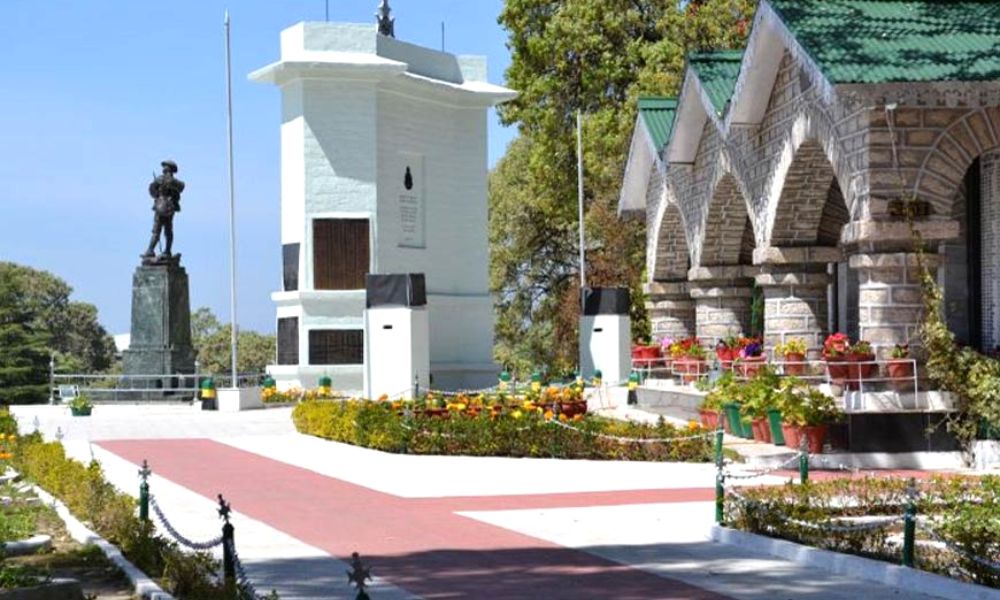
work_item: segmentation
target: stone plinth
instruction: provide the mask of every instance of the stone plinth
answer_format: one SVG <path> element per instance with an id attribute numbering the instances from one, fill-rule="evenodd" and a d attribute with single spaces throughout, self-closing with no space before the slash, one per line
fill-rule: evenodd
<path id="1" fill-rule="evenodd" d="M 788 248 L 767 247 L 757 249 L 754 254 L 755 263 L 760 265 L 761 272 L 755 276 L 756 284 L 763 289 L 765 302 L 764 323 L 765 342 L 768 348 L 795 338 L 804 340 L 812 356 L 817 356 L 828 333 L 828 290 L 831 280 L 827 265 L 840 260 L 840 253 L 836 248 L 816 247 L 798 247 Z"/>
<path id="2" fill-rule="evenodd" d="M 919 330 L 923 315 L 921 280 L 921 271 L 918 264 L 918 255 L 911 253 L 890 253 L 886 254 L 858 254 L 850 257 L 849 266 L 859 274 L 859 338 L 871 342 L 879 357 L 885 358 L 895 344 L 919 345 Z M 934 276 L 941 261 L 940 255 L 926 254 L 923 261 Z"/>
<path id="3" fill-rule="evenodd" d="M 144 265 L 137 268 L 133 277 L 133 283 L 130 348 L 123 353 L 123 366 L 125 375 L 148 375 L 189 374 L 194 372 L 195 353 L 191 341 L 189 287 L 187 274 L 184 268 L 175 264 Z M 132 387 L 140 387 L 141 380 L 137 380 Z M 150 381 L 148 387 L 161 387 Z"/>
<path id="4" fill-rule="evenodd" d="M 694 268 L 689 273 L 690 285 L 690 295 L 695 304 L 696 318 L 696 334 L 706 346 L 713 347 L 723 338 L 741 334 L 749 334 L 751 325 L 752 281 L 741 266 L 714 266 Z"/>
<path id="5" fill-rule="evenodd" d="M 695 334 L 696 326 L 696 316 L 695 303 L 690 295 L 690 291 L 686 282 L 656 282 L 644 285 L 647 297 L 646 307 L 650 320 L 653 337 L 665 337 L 675 340 L 685 338 Z"/>

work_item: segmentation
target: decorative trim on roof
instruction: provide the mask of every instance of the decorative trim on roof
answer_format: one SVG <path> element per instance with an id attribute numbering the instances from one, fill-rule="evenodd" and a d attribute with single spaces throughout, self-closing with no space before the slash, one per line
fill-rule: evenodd
<path id="1" fill-rule="evenodd" d="M 879 106 L 895 103 L 906 106 L 956 108 L 961 107 L 977 108 L 975 107 L 1000 106 L 1000 81 L 949 82 L 865 84 L 842 84 L 837 86 L 838 93 L 842 96 L 868 105 Z"/>

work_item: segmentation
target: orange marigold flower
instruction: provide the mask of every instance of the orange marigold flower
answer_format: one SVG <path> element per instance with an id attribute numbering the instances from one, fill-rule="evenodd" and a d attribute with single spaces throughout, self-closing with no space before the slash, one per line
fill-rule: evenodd
<path id="1" fill-rule="evenodd" d="M 565 413 L 560 413 L 558 419 L 562 422 L 566 422 L 568 419 L 567 415 L 563 414 Z"/>
<path id="2" fill-rule="evenodd" d="M 574 415 L 573 420 L 574 422 L 578 422 L 583 420 L 583 415 L 578 413 L 579 414 Z"/>
<path id="3" fill-rule="evenodd" d="M 543 417 L 544 415 L 545 420 L 551 420 L 553 417 L 553 412 L 549 410 L 550 411 L 545 411 Z"/>

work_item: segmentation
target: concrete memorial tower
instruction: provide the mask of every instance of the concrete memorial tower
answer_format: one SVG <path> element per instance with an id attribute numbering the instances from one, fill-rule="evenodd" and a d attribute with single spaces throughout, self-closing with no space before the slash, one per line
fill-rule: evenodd
<path id="1" fill-rule="evenodd" d="M 281 60 L 249 75 L 253 81 L 279 85 L 282 95 L 281 146 L 281 232 L 283 263 L 282 289 L 271 296 L 277 306 L 278 357 L 268 370 L 280 387 L 315 386 L 319 377 L 329 375 L 339 390 L 360 391 L 363 387 L 364 360 L 368 352 L 364 327 L 367 274 L 424 273 L 430 341 L 430 377 L 434 387 L 473 387 L 494 382 L 497 369 L 492 361 L 493 311 L 488 286 L 487 207 L 487 109 L 516 95 L 511 90 L 487 83 L 485 58 L 461 57 L 396 40 L 388 6 L 382 6 L 377 24 L 300 23 L 281 32 Z"/>

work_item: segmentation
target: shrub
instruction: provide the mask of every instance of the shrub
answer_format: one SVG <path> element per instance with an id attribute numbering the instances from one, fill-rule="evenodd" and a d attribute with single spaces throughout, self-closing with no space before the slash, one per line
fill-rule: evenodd
<path id="1" fill-rule="evenodd" d="M 550 413 L 522 407 L 509 407 L 496 414 L 492 409 L 483 410 L 474 416 L 466 412 L 449 410 L 436 417 L 418 408 L 403 408 L 401 404 L 356 400 L 341 401 L 304 401 L 294 408 L 293 419 L 298 432 L 340 442 L 393 453 L 562 458 L 569 459 L 670 461 L 708 462 L 712 460 L 712 444 L 709 436 L 663 443 L 624 442 L 602 436 L 636 439 L 682 438 L 706 432 L 699 426 L 675 427 L 662 420 L 655 425 L 618 421 L 593 416 L 566 418 L 563 427 L 549 420 L 561 421 Z"/>

